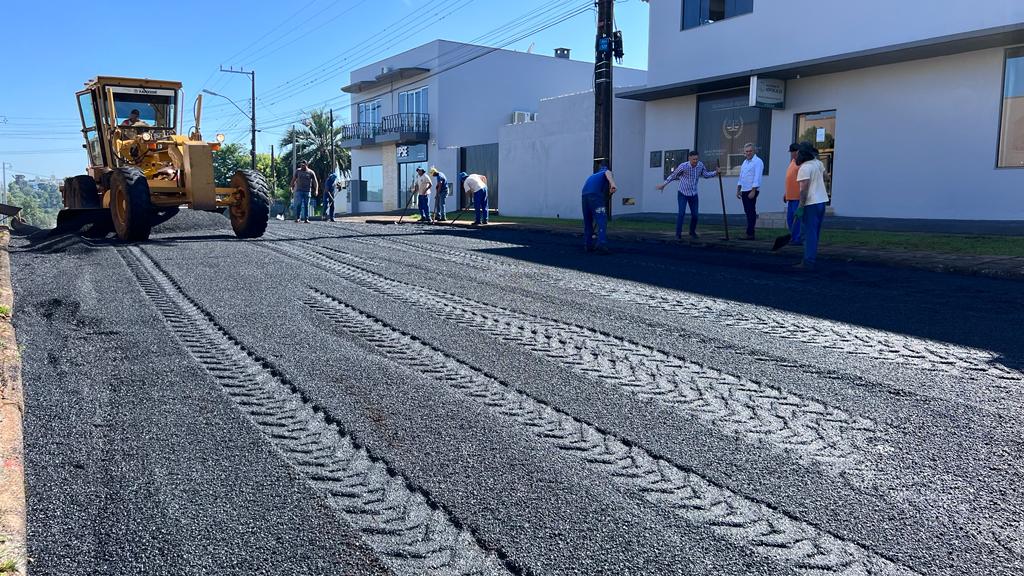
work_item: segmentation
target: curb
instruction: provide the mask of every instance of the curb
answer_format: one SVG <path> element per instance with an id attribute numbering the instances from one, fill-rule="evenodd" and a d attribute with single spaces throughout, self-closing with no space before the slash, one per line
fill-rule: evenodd
<path id="1" fill-rule="evenodd" d="M 22 426 L 24 400 L 21 376 L 21 358 L 12 322 L 13 306 L 13 290 L 11 285 L 10 262 L 8 247 L 10 237 L 9 229 L 0 227 L 0 306 L 5 307 L 0 315 L 0 574 L 15 574 L 23 576 L 27 573 L 26 520 L 26 499 Z"/>

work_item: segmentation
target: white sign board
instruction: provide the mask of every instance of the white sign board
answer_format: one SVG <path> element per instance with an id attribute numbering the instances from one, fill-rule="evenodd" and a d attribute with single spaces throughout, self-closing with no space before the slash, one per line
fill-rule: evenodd
<path id="1" fill-rule="evenodd" d="M 749 105 L 755 107 L 777 109 L 783 109 L 785 106 L 785 91 L 786 85 L 785 80 L 770 78 L 761 78 L 755 75 L 750 77 Z"/>

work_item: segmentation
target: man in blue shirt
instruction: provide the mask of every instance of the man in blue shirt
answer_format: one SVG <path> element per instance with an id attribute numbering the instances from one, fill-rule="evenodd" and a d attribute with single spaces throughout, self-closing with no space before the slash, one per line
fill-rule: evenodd
<path id="1" fill-rule="evenodd" d="M 322 201 L 323 203 L 322 220 L 334 222 L 336 185 L 338 178 L 337 174 L 332 172 L 325 181 Z"/>
<path id="2" fill-rule="evenodd" d="M 587 179 L 582 190 L 582 206 L 584 221 L 584 229 L 585 249 L 589 252 L 596 251 L 601 254 L 608 254 L 606 233 L 607 223 L 606 203 L 610 195 L 615 194 L 617 187 L 612 172 L 603 164 L 600 169 Z M 594 242 L 595 226 L 596 224 L 596 248 Z"/>
<path id="3" fill-rule="evenodd" d="M 691 216 L 689 231 L 689 236 L 694 239 L 698 238 L 696 231 L 699 201 L 698 196 L 698 182 L 700 177 L 711 178 L 717 176 L 717 171 L 708 171 L 703 163 L 699 161 L 699 153 L 695 149 L 688 154 L 688 161 L 679 165 L 665 181 L 657 186 L 658 191 L 663 190 L 671 181 L 679 179 L 680 187 L 677 197 L 678 209 L 676 225 L 676 238 L 680 239 L 687 206 L 690 208 Z"/>
<path id="4" fill-rule="evenodd" d="M 444 173 L 439 171 L 436 167 L 430 167 L 430 175 L 435 178 L 435 220 L 440 221 L 446 220 L 446 211 L 445 204 L 448 193 L 448 189 L 446 177 Z"/>

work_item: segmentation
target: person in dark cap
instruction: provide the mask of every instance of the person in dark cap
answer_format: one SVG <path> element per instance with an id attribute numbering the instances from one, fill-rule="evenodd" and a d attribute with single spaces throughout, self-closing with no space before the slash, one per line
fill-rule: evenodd
<path id="1" fill-rule="evenodd" d="M 582 206 L 584 225 L 584 234 L 585 248 L 587 252 L 596 252 L 600 254 L 608 254 L 606 231 L 607 227 L 607 206 L 608 198 L 618 190 L 611 171 L 603 164 L 599 170 L 587 178 L 582 189 Z"/>
<path id="2" fill-rule="evenodd" d="M 488 197 L 487 180 L 486 176 L 478 174 L 468 174 L 465 172 L 460 172 L 458 176 L 463 185 L 464 190 L 472 195 L 474 208 L 475 219 L 473 225 L 488 224 Z"/>
<path id="3" fill-rule="evenodd" d="M 135 126 L 149 126 L 148 123 L 140 119 L 140 111 L 137 109 L 132 109 L 129 114 L 129 117 L 122 122 L 122 126 L 130 127 Z"/>

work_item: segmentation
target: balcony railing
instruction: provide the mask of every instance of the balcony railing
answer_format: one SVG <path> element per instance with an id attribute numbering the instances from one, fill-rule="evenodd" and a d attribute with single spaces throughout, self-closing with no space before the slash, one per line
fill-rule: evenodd
<path id="1" fill-rule="evenodd" d="M 430 115 L 422 113 L 401 113 L 387 116 L 382 119 L 380 129 L 382 133 L 430 135 Z"/>
<path id="2" fill-rule="evenodd" d="M 341 140 L 373 140 L 381 131 L 381 125 L 378 123 L 358 123 L 347 125 L 341 127 Z"/>

